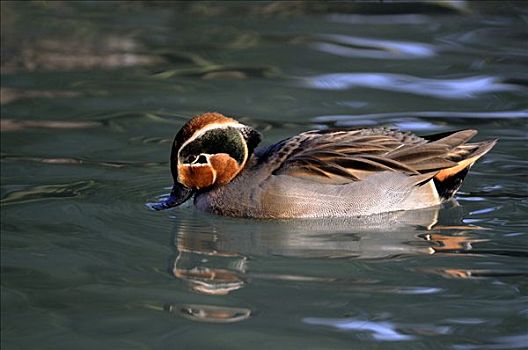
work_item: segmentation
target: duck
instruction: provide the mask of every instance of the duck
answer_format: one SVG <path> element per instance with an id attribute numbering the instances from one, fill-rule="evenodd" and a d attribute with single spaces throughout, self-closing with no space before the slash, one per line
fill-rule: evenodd
<path id="1" fill-rule="evenodd" d="M 201 211 L 224 216 L 263 219 L 321 218 L 330 217 L 356 217 L 439 206 L 452 199 L 461 186 L 466 175 L 475 162 L 491 150 L 496 143 L 496 139 L 471 143 L 467 142 L 477 134 L 477 130 L 469 129 L 422 136 L 388 127 L 310 130 L 285 139 L 269 146 L 258 147 L 263 136 L 252 127 L 216 112 L 208 112 L 196 116 L 186 122 L 176 135 L 172 144 L 170 162 L 173 185 L 170 195 L 164 200 L 147 204 L 151 209 L 162 210 L 178 206 L 194 197 L 194 206 Z"/>

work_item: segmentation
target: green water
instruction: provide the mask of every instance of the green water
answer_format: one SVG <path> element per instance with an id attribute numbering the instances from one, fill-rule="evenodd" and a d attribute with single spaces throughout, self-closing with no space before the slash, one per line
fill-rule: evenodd
<path id="1" fill-rule="evenodd" d="M 48 2 L 2 2 L 1 257 L 1 349 L 522 349 L 528 345 L 528 165 L 526 144 L 528 132 L 528 9 L 525 3 L 430 3 L 399 5 L 320 3 L 249 4 L 245 3 L 66 3 Z M 197 212 L 190 204 L 164 212 L 151 212 L 144 204 L 168 192 L 171 184 L 168 160 L 172 136 L 192 115 L 211 110 L 231 115 L 263 132 L 266 145 L 303 130 L 328 127 L 390 125 L 424 134 L 466 128 L 479 129 L 477 139 L 500 138 L 498 145 L 472 169 L 457 199 L 444 208 L 386 215 L 375 219 L 259 221 L 219 217 Z"/>

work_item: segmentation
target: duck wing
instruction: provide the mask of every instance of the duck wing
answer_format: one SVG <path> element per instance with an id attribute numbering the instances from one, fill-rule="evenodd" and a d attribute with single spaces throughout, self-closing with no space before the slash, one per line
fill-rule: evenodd
<path id="1" fill-rule="evenodd" d="M 454 168 L 463 160 L 471 156 L 481 145 L 465 143 L 478 132 L 474 130 L 466 130 L 420 137 L 411 133 L 385 128 L 372 128 L 374 129 L 309 131 L 282 141 L 268 148 L 262 156 L 271 167 L 273 175 L 289 175 L 323 183 L 342 184 L 363 180 L 371 175 L 382 172 L 397 172 L 428 180 L 444 169 Z"/>

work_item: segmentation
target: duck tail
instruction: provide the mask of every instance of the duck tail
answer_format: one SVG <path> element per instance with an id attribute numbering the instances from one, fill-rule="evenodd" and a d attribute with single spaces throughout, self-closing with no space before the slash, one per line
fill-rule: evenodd
<path id="1" fill-rule="evenodd" d="M 457 163 L 455 166 L 439 171 L 433 178 L 435 186 L 440 197 L 444 200 L 450 199 L 460 188 L 466 175 L 475 162 L 491 150 L 498 140 L 496 139 L 473 143 L 463 144 L 453 149 L 447 158 Z"/>

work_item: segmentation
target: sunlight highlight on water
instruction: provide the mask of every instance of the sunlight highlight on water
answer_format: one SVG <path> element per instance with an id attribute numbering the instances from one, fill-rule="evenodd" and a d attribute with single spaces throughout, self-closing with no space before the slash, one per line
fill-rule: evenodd
<path id="1" fill-rule="evenodd" d="M 307 79 L 306 84 L 307 87 L 326 90 L 342 90 L 356 88 L 369 88 L 423 95 L 439 98 L 454 99 L 459 99 L 474 98 L 482 94 L 488 94 L 494 92 L 518 91 L 520 87 L 510 84 L 503 83 L 499 78 L 490 76 L 478 76 L 455 79 L 430 79 L 420 78 L 408 75 L 381 73 L 335 73 L 316 76 Z"/>

